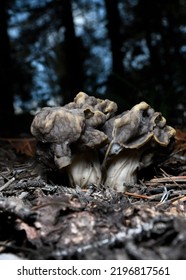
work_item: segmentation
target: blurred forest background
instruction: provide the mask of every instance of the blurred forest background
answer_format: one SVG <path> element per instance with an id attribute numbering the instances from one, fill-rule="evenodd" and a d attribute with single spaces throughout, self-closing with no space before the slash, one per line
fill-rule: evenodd
<path id="1" fill-rule="evenodd" d="M 143 100 L 147 102 L 158 111 L 162 112 L 167 119 L 169 124 L 184 128 L 186 124 L 186 1 L 182 0 L 55 0 L 0 0 L 0 89 L 1 93 L 0 104 L 0 136 L 18 132 L 26 132 L 30 125 L 28 116 L 32 116 L 38 109 L 44 106 L 62 105 L 73 100 L 74 96 L 80 91 L 102 98 L 108 98 L 118 103 L 120 112 L 129 109 L 137 103 Z"/>

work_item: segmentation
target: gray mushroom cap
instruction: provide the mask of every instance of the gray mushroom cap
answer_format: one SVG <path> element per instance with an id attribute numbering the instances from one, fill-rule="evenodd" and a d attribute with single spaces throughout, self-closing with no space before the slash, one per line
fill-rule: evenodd
<path id="1" fill-rule="evenodd" d="M 78 142 L 79 149 L 81 147 L 79 146 L 88 147 L 86 148 L 96 149 L 101 147 L 107 144 L 108 142 L 108 138 L 106 134 L 101 131 L 98 130 L 90 127 L 87 127 L 83 132 Z"/>
<path id="2" fill-rule="evenodd" d="M 69 110 L 65 108 L 61 107 L 44 107 L 40 112 L 36 114 L 31 125 L 31 132 L 36 139 L 44 143 L 51 143 L 51 148 L 53 153 L 55 165 L 59 168 L 63 168 L 71 163 L 71 150 L 69 146 L 71 143 L 75 142 L 79 139 L 84 128 L 85 122 L 84 115 L 81 110 Z"/>
<path id="3" fill-rule="evenodd" d="M 74 99 L 74 101 L 66 105 L 65 104 L 65 108 L 70 109 L 82 109 L 84 112 L 86 121 L 86 125 L 89 126 L 96 128 L 97 127 L 104 124 L 110 117 L 114 115 L 114 114 L 117 110 L 117 104 L 114 102 L 107 99 L 103 100 L 98 98 L 93 97 L 95 96 L 90 96 L 83 92 L 79 92 Z"/>
<path id="4" fill-rule="evenodd" d="M 145 102 L 141 102 L 133 107 L 132 109 L 122 114 L 118 117 L 117 116 L 109 121 L 103 126 L 103 130 L 106 134 L 109 133 L 108 137 L 112 143 L 110 149 L 109 153 L 114 154 L 119 153 L 123 148 L 128 149 L 138 149 L 143 146 L 151 140 L 153 140 L 153 142 L 165 147 L 168 145 L 171 139 L 175 134 L 175 130 L 171 127 L 166 125 L 166 121 L 160 112 L 155 112 L 153 108 Z M 112 130 L 112 138 L 110 134 Z"/>

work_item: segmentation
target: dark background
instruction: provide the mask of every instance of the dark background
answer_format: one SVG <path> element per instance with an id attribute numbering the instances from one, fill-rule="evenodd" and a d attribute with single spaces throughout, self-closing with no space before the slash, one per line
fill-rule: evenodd
<path id="1" fill-rule="evenodd" d="M 186 4 L 185 0 L 79 0 L 75 1 L 65 0 L 0 0 L 0 133 L 0 137 L 15 135 L 22 133 L 29 133 L 30 123 L 35 112 L 43 106 L 63 105 L 73 100 L 74 96 L 80 91 L 102 98 L 108 98 L 116 102 L 119 106 L 119 111 L 127 110 L 140 101 L 144 100 L 166 117 L 168 124 L 185 129 L 186 122 Z"/>

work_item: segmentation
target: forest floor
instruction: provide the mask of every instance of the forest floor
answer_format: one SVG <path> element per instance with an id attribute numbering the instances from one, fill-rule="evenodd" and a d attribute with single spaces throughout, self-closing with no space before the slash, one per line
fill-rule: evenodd
<path id="1" fill-rule="evenodd" d="M 35 140 L 27 138 L 21 139 L 0 139 L 0 259 L 16 258 L 25 259 L 138 259 L 186 259 L 186 132 L 177 130 L 174 150 L 166 160 L 151 170 L 152 178 L 144 176 L 136 185 L 129 186 L 126 193 L 117 193 L 111 189 L 93 185 L 86 189 L 74 189 L 66 187 L 59 174 L 44 172 L 38 164 L 34 155 Z"/>

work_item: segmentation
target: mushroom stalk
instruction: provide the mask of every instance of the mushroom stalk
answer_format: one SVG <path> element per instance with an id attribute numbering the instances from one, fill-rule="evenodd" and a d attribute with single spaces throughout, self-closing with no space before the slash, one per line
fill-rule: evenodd
<path id="1" fill-rule="evenodd" d="M 137 174 L 140 169 L 146 166 L 148 166 L 151 161 L 152 157 L 152 154 L 150 154 L 143 156 L 144 150 L 142 149 L 131 150 L 129 149 L 130 150 L 125 150 L 121 152 L 117 155 L 106 165 L 105 170 L 105 177 L 104 186 L 112 188 L 119 192 L 123 192 L 127 190 L 126 189 L 127 185 L 131 185 L 137 183 Z"/>
<path id="2" fill-rule="evenodd" d="M 99 185 L 101 182 L 101 168 L 97 152 L 96 150 L 92 150 L 84 152 L 86 151 L 76 153 L 73 158 L 71 164 L 67 167 L 67 171 L 70 183 L 70 185 L 74 187 L 79 186 L 82 188 L 89 186 L 87 185 L 95 184 Z"/>

